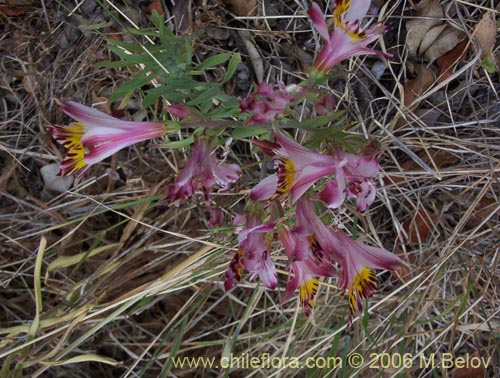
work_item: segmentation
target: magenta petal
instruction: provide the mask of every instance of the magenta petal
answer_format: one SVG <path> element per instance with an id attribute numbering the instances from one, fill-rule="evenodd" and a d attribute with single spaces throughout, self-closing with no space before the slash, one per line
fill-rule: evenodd
<path id="1" fill-rule="evenodd" d="M 268 199 L 276 192 L 278 184 L 278 177 L 275 175 L 271 175 L 264 179 L 251 190 L 250 197 L 253 201 L 266 200 Z"/>
<path id="2" fill-rule="evenodd" d="M 290 192 L 291 194 L 291 199 L 292 203 L 295 203 L 316 181 L 321 178 L 335 173 L 335 165 L 322 167 L 310 166 L 304 167 L 297 177 L 293 187 Z"/>
<path id="3" fill-rule="evenodd" d="M 330 38 L 328 27 L 325 20 L 323 13 L 317 3 L 313 2 L 311 6 L 307 12 L 310 19 L 313 24 L 324 40 L 328 42 Z"/>
<path id="4" fill-rule="evenodd" d="M 345 182 L 343 179 L 338 181 L 338 176 L 337 180 L 328 182 L 323 190 L 319 195 L 319 197 L 322 201 L 326 203 L 329 208 L 334 209 L 338 208 L 344 201 L 346 196 L 345 190 Z"/>
<path id="5" fill-rule="evenodd" d="M 242 173 L 241 169 L 238 165 L 234 164 L 221 164 L 214 169 L 215 181 L 220 188 L 222 192 L 229 189 L 231 183 L 233 183 L 238 180 L 238 179 Z"/>

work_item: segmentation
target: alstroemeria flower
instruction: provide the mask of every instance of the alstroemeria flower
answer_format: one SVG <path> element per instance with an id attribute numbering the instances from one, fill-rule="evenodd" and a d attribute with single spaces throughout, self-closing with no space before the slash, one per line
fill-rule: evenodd
<path id="1" fill-rule="evenodd" d="M 284 302 L 290 298 L 297 288 L 299 289 L 299 301 L 306 316 L 310 316 L 314 303 L 314 299 L 319 285 L 318 276 L 323 277 L 333 277 L 337 275 L 336 271 L 328 257 L 324 252 L 317 240 L 313 230 L 308 223 L 308 219 L 304 219 L 302 211 L 297 210 L 297 225 L 292 231 L 284 227 L 277 233 L 284 246 L 290 263 L 290 268 L 293 273 L 293 278 L 288 280 L 282 302 Z M 297 204 L 298 210 L 306 200 L 300 199 Z"/>
<path id="2" fill-rule="evenodd" d="M 275 132 L 275 142 L 263 141 L 253 141 L 263 152 L 273 157 L 274 161 L 278 169 L 276 174 L 269 176 L 263 180 L 251 190 L 251 199 L 255 201 L 268 199 L 273 200 L 284 194 L 290 193 L 292 203 L 295 203 L 316 181 L 325 176 L 331 175 L 336 173 L 336 161 L 332 156 L 320 154 L 310 150 L 302 146 L 279 132 Z"/>
<path id="3" fill-rule="evenodd" d="M 328 182 L 323 191 L 319 194 L 319 198 L 328 204 L 328 208 L 337 208 L 342 204 L 345 199 L 346 195 L 357 199 L 357 210 L 361 212 L 367 209 L 373 203 L 376 193 L 375 185 L 373 180 L 376 176 L 379 170 L 379 166 L 377 156 L 360 156 L 337 149 L 333 155 L 336 161 L 336 176 L 335 181 Z"/>
<path id="4" fill-rule="evenodd" d="M 212 187 L 216 185 L 223 191 L 229 189 L 230 184 L 236 181 L 242 173 L 241 168 L 236 164 L 229 164 L 217 162 L 214 151 L 212 151 L 208 142 L 205 138 L 201 138 L 194 143 L 191 157 L 179 174 L 175 182 L 169 189 L 166 199 L 177 203 L 181 200 L 190 197 L 198 189 L 202 189 L 205 199 L 209 204 L 209 198 Z"/>
<path id="5" fill-rule="evenodd" d="M 384 58 L 391 57 L 388 54 L 366 47 L 376 39 L 387 29 L 380 23 L 373 24 L 369 21 L 363 28 L 360 24 L 360 20 L 367 14 L 371 1 L 369 0 L 336 0 L 333 15 L 333 20 L 334 24 L 332 33 L 330 35 L 328 27 L 323 14 L 319 6 L 313 2 L 311 7 L 308 11 L 309 18 L 325 42 L 320 54 L 316 57 L 313 63 L 313 70 L 312 75 L 320 76 L 327 73 L 330 69 L 343 60 L 356 55 L 370 55 L 374 54 Z"/>
<path id="6" fill-rule="evenodd" d="M 261 81 L 256 89 L 251 95 L 246 98 L 240 98 L 239 100 L 241 112 L 246 113 L 253 112 L 252 117 L 246 121 L 246 124 L 259 124 L 266 123 L 281 116 L 289 103 L 294 100 L 294 96 L 291 91 L 281 82 L 274 86 Z"/>
<path id="7" fill-rule="evenodd" d="M 338 248 L 334 251 L 342 260 L 342 269 L 343 273 L 342 277 L 341 288 L 349 291 L 349 302 L 352 317 L 356 312 L 361 313 L 363 305 L 363 300 L 371 297 L 377 288 L 377 278 L 371 269 L 397 270 L 403 264 L 400 258 L 385 249 L 369 246 L 353 240 L 340 229 L 332 233 L 338 244 Z"/>
<path id="8" fill-rule="evenodd" d="M 320 248 L 331 261 L 335 261 L 339 263 L 342 271 L 342 278 L 340 287 L 349 293 L 349 301 L 351 317 L 357 312 L 361 312 L 363 304 L 362 301 L 372 296 L 377 287 L 377 278 L 371 269 L 397 270 L 402 264 L 401 259 L 395 255 L 384 249 L 369 246 L 352 240 L 341 230 L 332 230 L 326 227 L 318 216 L 315 214 L 312 202 L 308 200 L 301 199 L 297 205 L 297 218 L 304 218 L 303 224 L 308 224 L 310 228 L 314 230 L 315 239 Z"/>
<path id="9" fill-rule="evenodd" d="M 59 174 L 64 176 L 74 174 L 79 177 L 92 165 L 97 163 L 126 147 L 153 138 L 160 137 L 165 134 L 164 126 L 157 122 L 137 122 L 120 120 L 97 110 L 74 102 L 70 101 L 59 103 L 60 108 L 76 121 L 67 126 L 61 125 L 55 125 L 49 130 L 56 141 L 69 150 L 60 166 Z"/>
<path id="10" fill-rule="evenodd" d="M 277 284 L 277 277 L 275 267 L 270 255 L 271 250 L 272 234 L 267 234 L 274 230 L 274 223 L 263 223 L 254 215 L 250 215 L 237 219 L 245 221 L 244 228 L 239 231 L 238 238 L 239 247 L 228 268 L 225 273 L 226 277 L 224 284 L 226 291 L 233 287 L 240 279 L 244 268 L 252 274 L 250 280 L 258 276 L 263 285 L 270 289 L 275 289 Z"/>

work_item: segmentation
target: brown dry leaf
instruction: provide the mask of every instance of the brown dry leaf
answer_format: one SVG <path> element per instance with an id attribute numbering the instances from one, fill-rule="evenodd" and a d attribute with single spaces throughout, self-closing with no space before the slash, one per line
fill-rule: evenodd
<path id="1" fill-rule="evenodd" d="M 257 9 L 257 1 L 255 0 L 224 0 L 225 3 L 230 5 L 234 8 L 234 13 L 238 16 L 250 16 L 255 14 Z"/>
<path id="2" fill-rule="evenodd" d="M 437 0 L 423 0 L 416 6 L 416 15 L 419 19 L 411 20 L 406 23 L 407 35 L 406 43 L 408 47 L 410 54 L 416 56 L 422 41 L 430 29 L 441 24 L 444 13 L 439 1 Z"/>
<path id="3" fill-rule="evenodd" d="M 454 378 L 481 378 L 485 377 L 485 372 L 483 367 L 479 367 L 475 368 L 474 367 L 466 368 L 458 368 L 458 367 L 453 369 L 451 373 L 451 377 Z"/>
<path id="4" fill-rule="evenodd" d="M 493 198 L 489 197 L 482 197 L 479 201 L 467 224 L 468 227 L 476 227 L 484 221 L 498 205 L 497 201 Z M 500 212 L 497 210 L 497 214 L 490 219 L 497 222 L 500 217 Z"/>
<path id="5" fill-rule="evenodd" d="M 177 31 L 183 33 L 188 31 L 192 26 L 193 19 L 192 16 L 192 7 L 191 0 L 188 1 L 176 1 L 174 6 L 172 10 L 172 14 L 174 18 L 175 27 Z"/>
<path id="6" fill-rule="evenodd" d="M 437 59 L 451 50 L 460 42 L 464 40 L 465 34 L 461 31 L 452 27 L 447 25 L 444 29 L 428 48 L 424 50 L 424 55 L 428 60 L 433 61 Z"/>
<path id="7" fill-rule="evenodd" d="M 147 7 L 148 14 L 153 12 L 153 10 L 157 12 L 159 16 L 164 14 L 162 6 L 160 0 L 153 0 Z"/>
<path id="8" fill-rule="evenodd" d="M 117 41 L 122 42 L 124 41 L 123 35 L 119 33 L 117 29 L 115 27 L 111 26 L 110 26 L 107 32 L 104 33 L 106 37 Z"/>
<path id="9" fill-rule="evenodd" d="M 13 17 L 21 15 L 25 13 L 31 9 L 31 7 L 23 6 L 13 7 L 8 5 L 2 4 L 0 4 L 0 13 L 3 14 L 8 17 Z"/>
<path id="10" fill-rule="evenodd" d="M 460 161 L 459 157 L 449 151 L 445 150 L 432 150 L 427 154 L 424 150 L 418 155 L 424 162 L 432 167 L 436 167 L 438 169 L 446 167 L 455 165 Z M 421 170 L 420 166 L 416 167 Z"/>
<path id="11" fill-rule="evenodd" d="M 466 49 L 468 45 L 468 40 L 464 40 L 459 43 L 450 51 L 438 58 L 436 62 L 439 68 L 439 72 L 438 79 L 439 82 L 445 80 L 452 75 L 453 71 L 454 73 L 456 63 L 460 62 L 465 56 Z"/>
<path id="12" fill-rule="evenodd" d="M 452 27 L 443 21 L 444 13 L 439 0 L 423 0 L 416 6 L 416 13 L 417 19 L 411 20 L 406 23 L 407 32 L 407 38 L 406 43 L 408 47 L 410 54 L 416 56 L 425 56 L 428 60 L 433 61 L 454 48 L 456 44 L 465 38 L 465 33 Z"/>
<path id="13" fill-rule="evenodd" d="M 486 12 L 481 19 L 477 25 L 474 31 L 474 35 L 478 41 L 482 49 L 481 54 L 481 58 L 483 58 L 490 55 L 495 44 L 496 37 L 497 33 L 497 26 L 495 16 L 492 12 Z"/>
<path id="14" fill-rule="evenodd" d="M 425 242 L 425 241 L 433 229 L 437 221 L 437 216 L 433 213 L 423 207 L 421 207 L 415 212 L 414 216 L 403 223 L 402 227 L 406 232 L 408 236 L 408 240 L 407 242 L 412 244 Z"/>
<path id="15" fill-rule="evenodd" d="M 403 101 L 404 105 L 408 107 L 414 103 L 415 99 L 427 90 L 435 81 L 434 74 L 431 70 L 423 66 L 419 66 L 419 71 L 416 78 L 410 80 L 404 84 L 403 89 Z"/>

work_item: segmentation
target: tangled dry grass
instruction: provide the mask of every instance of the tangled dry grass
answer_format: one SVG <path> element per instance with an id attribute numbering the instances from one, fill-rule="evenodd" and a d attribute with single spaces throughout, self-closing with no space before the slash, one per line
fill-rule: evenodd
<path id="1" fill-rule="evenodd" d="M 500 376 L 500 297 L 499 208 L 500 136 L 499 73 L 487 73 L 477 64 L 481 55 L 472 33 L 483 12 L 489 10 L 498 16 L 499 7 L 487 0 L 445 2 L 455 25 L 466 33 L 469 43 L 467 54 L 447 80 L 434 82 L 415 96 L 413 108 L 403 103 L 405 83 L 418 75 L 416 66 L 422 62 L 408 56 L 405 46 L 404 23 L 411 15 L 408 3 L 399 1 L 382 4 L 381 15 L 390 21 L 385 46 L 394 57 L 382 76 L 376 76 L 373 59 L 355 59 L 347 63 L 330 89 L 339 100 L 338 108 L 347 110 L 346 122 L 355 122 L 351 130 L 377 139 L 385 148 L 377 201 L 365 217 L 358 220 L 363 236 L 401 256 L 409 266 L 397 276 L 380 273 L 380 287 L 365 315 L 346 328 L 347 303 L 332 282 L 323 282 L 312 317 L 304 318 L 295 299 L 280 305 L 280 292 L 271 292 L 248 280 L 226 294 L 222 288 L 223 273 L 234 251 L 234 237 L 225 232 L 208 232 L 207 218 L 194 199 L 179 209 L 158 203 L 186 155 L 179 151 L 154 149 L 145 144 L 121 152 L 107 162 L 96 166 L 67 192 L 58 194 L 47 190 L 40 173 L 41 167 L 61 159 L 62 152 L 46 132 L 49 125 L 68 122 L 54 104 L 54 98 L 64 98 L 88 104 L 104 101 L 117 85 L 135 72 L 99 67 L 94 64 L 114 59 L 100 33 L 126 35 L 126 28 L 148 26 L 147 2 L 104 1 L 62 2 L 47 0 L 27 7 L 20 15 L 1 15 L 0 155 L 0 335 L 1 376 L 82 377 L 309 376 L 314 377 L 358 376 L 465 377 Z M 303 12 L 308 2 L 260 3 L 254 17 L 237 17 L 221 1 L 190 1 L 183 14 L 192 15 L 191 25 L 211 31 L 198 37 L 200 55 L 212 49 L 241 51 L 253 75 L 290 81 L 306 70 L 315 50 L 315 40 Z M 220 357 L 268 355 L 272 358 L 343 357 L 360 352 L 365 362 L 357 368 L 348 365 L 299 369 L 288 366 L 226 369 L 204 366 L 175 366 L 170 356 Z M 475 369 L 445 368 L 440 362 L 443 354 L 490 358 L 489 366 Z M 215 200 L 229 216 L 241 210 L 248 186 L 242 182 L 236 193 L 216 195 Z M 126 111 L 144 117 L 160 117 L 161 109 L 142 109 L 139 93 L 128 101 Z M 380 367 L 380 355 L 412 354 L 412 367 L 390 366 Z M 248 39 L 259 54 L 264 71 L 259 75 L 248 47 Z M 242 142 L 238 154 L 241 161 L 252 160 L 247 142 Z M 436 365 L 420 367 L 418 357 L 436 354 Z M 236 45 L 228 46 L 227 30 L 240 36 Z M 279 264 L 280 280 L 286 280 L 286 263 Z M 46 249 L 39 248 L 42 235 L 47 239 Z M 339 216 L 349 222 L 350 211 Z M 499 55 L 498 43 L 492 53 Z"/>

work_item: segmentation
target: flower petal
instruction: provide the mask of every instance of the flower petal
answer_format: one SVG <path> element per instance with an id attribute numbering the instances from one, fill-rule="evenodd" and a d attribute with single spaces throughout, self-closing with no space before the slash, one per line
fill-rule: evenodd
<path id="1" fill-rule="evenodd" d="M 330 38 L 328 27 L 325 20 L 323 13 L 317 3 L 313 2 L 311 6 L 312 7 L 308 9 L 307 13 L 312 23 L 324 40 L 328 42 Z"/>

